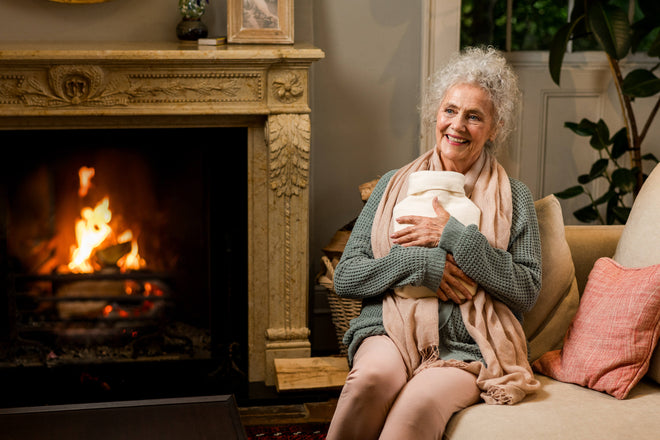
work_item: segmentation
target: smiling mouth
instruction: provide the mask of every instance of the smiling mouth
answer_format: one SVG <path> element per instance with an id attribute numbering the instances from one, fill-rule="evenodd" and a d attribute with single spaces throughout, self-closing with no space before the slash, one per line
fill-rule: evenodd
<path id="1" fill-rule="evenodd" d="M 448 134 L 444 136 L 448 139 L 447 140 L 453 143 L 463 144 L 468 142 L 468 140 L 461 138 L 454 137 Z"/>

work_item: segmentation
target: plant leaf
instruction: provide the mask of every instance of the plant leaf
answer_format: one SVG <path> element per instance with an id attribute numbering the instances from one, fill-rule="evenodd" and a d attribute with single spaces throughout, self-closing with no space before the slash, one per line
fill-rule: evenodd
<path id="1" fill-rule="evenodd" d="M 643 161 L 644 160 L 649 160 L 653 161 L 657 163 L 660 162 L 656 156 L 651 153 L 649 153 L 642 156 Z"/>
<path id="2" fill-rule="evenodd" d="M 636 69 L 627 74 L 623 81 L 622 86 L 624 94 L 625 94 L 631 97 L 647 97 L 652 96 L 659 92 L 660 92 L 660 78 L 656 77 L 651 71 L 644 69 Z"/>
<path id="3" fill-rule="evenodd" d="M 626 56 L 631 47 L 632 39 L 632 33 L 626 12 L 619 8 L 609 8 L 605 9 L 602 4 L 597 2 L 590 5 L 587 14 L 587 20 L 592 31 L 596 39 L 607 54 L 612 58 L 618 60 Z"/>
<path id="4" fill-rule="evenodd" d="M 587 184 L 593 180 L 589 174 L 583 174 L 579 176 L 578 177 L 577 179 L 579 184 L 583 185 Z"/>
<path id="5" fill-rule="evenodd" d="M 588 223 L 592 222 L 598 218 L 598 212 L 591 204 L 580 209 L 576 210 L 573 214 L 579 222 Z"/>
<path id="6" fill-rule="evenodd" d="M 609 129 L 604 121 L 601 118 L 595 126 L 595 130 L 593 135 L 590 141 L 590 145 L 597 150 L 601 150 L 605 148 L 609 145 Z"/>
<path id="7" fill-rule="evenodd" d="M 631 209 L 632 208 L 625 207 L 621 207 L 617 206 L 612 209 L 612 211 L 617 220 L 622 224 L 626 223 L 630 213 Z"/>
<path id="8" fill-rule="evenodd" d="M 552 40 L 549 52 L 549 72 L 555 84 L 559 85 L 560 83 L 561 69 L 568 42 L 569 41 L 575 27 L 584 17 L 584 15 L 580 15 L 579 17 L 564 25 L 557 31 Z"/>
<path id="9" fill-rule="evenodd" d="M 625 127 L 618 131 L 611 139 L 612 147 L 611 153 L 613 158 L 616 159 L 620 157 L 628 151 L 628 147 L 629 145 L 627 135 L 627 131 Z"/>
<path id="10" fill-rule="evenodd" d="M 566 199 L 572 198 L 584 193 L 584 189 L 581 185 L 577 185 L 566 189 L 560 192 L 554 193 L 554 194 L 557 198 Z"/>
<path id="11" fill-rule="evenodd" d="M 612 181 L 613 185 L 619 189 L 622 195 L 623 194 L 632 192 L 635 186 L 636 182 L 636 177 L 635 173 L 631 170 L 626 168 L 619 168 L 612 173 Z"/>
<path id="12" fill-rule="evenodd" d="M 569 128 L 577 134 L 583 136 L 593 136 L 596 132 L 597 128 L 597 124 L 589 120 L 590 119 L 583 118 L 577 126 L 573 123 L 565 123 L 564 125 Z"/>
<path id="13" fill-rule="evenodd" d="M 617 218 L 614 211 L 618 205 L 619 201 L 618 198 L 613 198 L 608 201 L 606 208 L 606 224 L 611 225 L 611 224 L 615 224 Z"/>
<path id="14" fill-rule="evenodd" d="M 655 19 L 656 24 L 660 24 L 660 3 L 656 0 L 637 0 L 639 7 L 643 13 L 645 17 L 651 18 Z"/>
<path id="15" fill-rule="evenodd" d="M 648 51 L 648 55 L 653 57 L 658 56 L 660 56 L 660 33 L 658 33 L 655 38 L 653 42 L 651 43 Z"/>
<path id="16" fill-rule="evenodd" d="M 639 46 L 646 36 L 647 37 L 659 24 L 657 18 L 651 16 L 647 16 L 642 19 L 636 22 L 631 26 L 632 30 L 632 36 L 631 47 L 633 53 L 637 52 Z"/>
<path id="17" fill-rule="evenodd" d="M 609 163 L 609 159 L 604 158 L 598 160 L 593 164 L 589 173 L 589 176 L 591 180 L 593 180 L 598 177 L 602 175 L 605 171 L 606 170 Z"/>
<path id="18" fill-rule="evenodd" d="M 593 202 L 595 205 L 599 205 L 609 201 L 610 200 L 617 195 L 615 191 L 611 190 L 609 190 L 603 195 L 597 199 Z"/>

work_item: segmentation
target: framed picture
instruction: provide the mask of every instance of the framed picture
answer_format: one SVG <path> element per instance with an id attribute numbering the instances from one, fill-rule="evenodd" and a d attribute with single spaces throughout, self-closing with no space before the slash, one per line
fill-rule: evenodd
<path id="1" fill-rule="evenodd" d="M 228 23 L 227 38 L 228 43 L 282 44 L 290 44 L 294 43 L 293 0 L 227 0 Z"/>

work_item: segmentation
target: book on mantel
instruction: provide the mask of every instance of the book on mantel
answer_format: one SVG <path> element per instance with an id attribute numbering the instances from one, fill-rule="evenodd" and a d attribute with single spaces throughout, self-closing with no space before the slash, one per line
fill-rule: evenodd
<path id="1" fill-rule="evenodd" d="M 197 40 L 199 46 L 215 46 L 224 45 L 226 42 L 226 37 L 222 36 L 222 37 L 201 38 Z"/>

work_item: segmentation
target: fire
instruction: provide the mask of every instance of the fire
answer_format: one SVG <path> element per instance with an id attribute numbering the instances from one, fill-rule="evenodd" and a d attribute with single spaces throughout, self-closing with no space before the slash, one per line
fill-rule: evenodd
<path id="1" fill-rule="evenodd" d="M 131 230 L 127 230 L 119 237 L 118 242 L 123 243 L 130 241 L 131 243 L 131 251 L 118 260 L 117 265 L 124 270 L 138 270 L 145 267 L 146 263 L 144 259 L 140 257 L 138 250 L 138 246 L 137 239 L 133 238 L 133 234 Z"/>
<path id="2" fill-rule="evenodd" d="M 111 228 L 108 224 L 112 217 L 111 211 L 109 209 L 109 200 L 106 196 L 98 203 L 94 209 L 86 207 L 81 210 L 81 219 L 77 220 L 75 226 L 75 233 L 78 246 L 73 252 L 72 259 L 68 266 L 71 271 L 81 273 L 90 273 L 95 270 L 90 260 L 92 253 L 98 246 L 102 244 L 111 232 Z"/>
<path id="3" fill-rule="evenodd" d="M 107 195 L 93 208 L 84 206 L 80 214 L 81 218 L 75 222 L 75 233 L 77 245 L 72 247 L 72 256 L 67 268 L 75 273 L 93 273 L 96 268 L 92 258 L 95 252 L 101 249 L 101 245 L 107 245 L 131 243 L 130 251 L 117 260 L 116 264 L 122 271 L 129 270 L 137 270 L 146 266 L 146 261 L 138 254 L 138 243 L 131 230 L 127 230 L 120 234 L 114 243 L 107 243 L 113 232 L 110 222 L 112 218 L 112 213 L 109 208 L 110 201 Z M 91 185 L 91 180 L 95 173 L 94 168 L 82 167 L 79 171 L 80 186 L 78 193 L 81 198 L 86 196 Z"/>
<path id="4" fill-rule="evenodd" d="M 95 168 L 83 167 L 80 168 L 79 173 L 80 185 L 78 193 L 81 198 L 86 196 L 91 186 L 91 180 L 95 173 Z"/>

